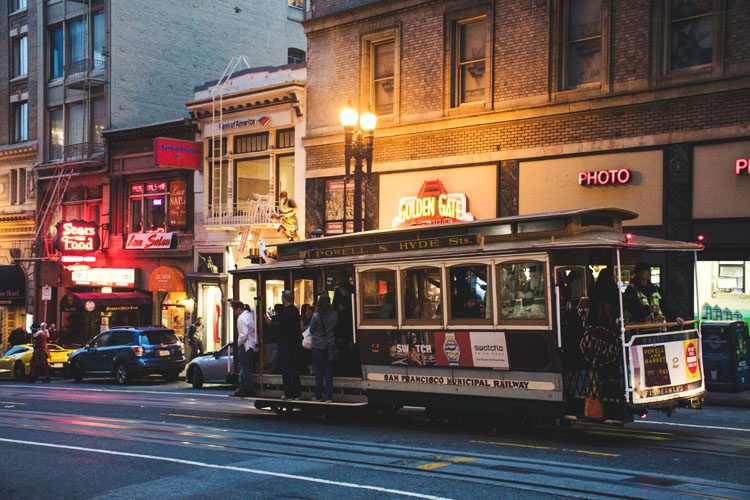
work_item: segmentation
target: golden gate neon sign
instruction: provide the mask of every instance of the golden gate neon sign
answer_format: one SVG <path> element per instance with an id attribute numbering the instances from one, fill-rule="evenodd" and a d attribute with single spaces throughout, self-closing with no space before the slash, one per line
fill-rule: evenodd
<path id="1" fill-rule="evenodd" d="M 396 227 L 414 225 L 435 224 L 474 220 L 474 216 L 467 211 L 467 199 L 464 193 L 448 193 L 440 180 L 431 180 L 424 182 L 417 196 L 404 197 L 399 200 L 398 214 L 394 219 L 392 225 Z"/>

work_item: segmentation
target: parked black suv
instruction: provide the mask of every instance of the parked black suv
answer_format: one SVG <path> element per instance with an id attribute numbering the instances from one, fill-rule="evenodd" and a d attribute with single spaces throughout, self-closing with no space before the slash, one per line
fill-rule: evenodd
<path id="1" fill-rule="evenodd" d="M 153 374 L 163 375 L 168 381 L 175 381 L 185 365 L 184 348 L 173 330 L 157 327 L 134 328 L 130 327 L 120 327 L 99 334 L 84 347 L 71 354 L 69 360 L 70 372 L 76 382 L 80 382 L 88 374 L 112 374 L 118 384 L 126 384 L 134 377 Z"/>

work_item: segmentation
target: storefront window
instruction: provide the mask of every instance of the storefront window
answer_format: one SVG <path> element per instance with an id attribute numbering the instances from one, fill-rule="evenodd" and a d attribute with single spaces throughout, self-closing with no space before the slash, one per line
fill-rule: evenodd
<path id="1" fill-rule="evenodd" d="M 543 262 L 525 262 L 500 264 L 497 269 L 498 275 L 498 284 L 500 292 L 500 320 L 545 320 L 547 316 L 545 266 Z"/>
<path id="2" fill-rule="evenodd" d="M 487 323 L 492 317 L 490 281 L 490 267 L 479 263 L 478 265 L 462 265 L 451 267 L 449 271 L 449 277 L 451 289 L 450 301 L 451 305 L 451 316 L 454 322 L 467 322 L 465 321 Z"/>
<path id="3" fill-rule="evenodd" d="M 750 294 L 748 290 L 746 279 L 750 270 L 750 261 L 698 261 L 697 266 L 697 274 L 696 293 L 699 304 L 699 313 L 702 320 L 715 321 L 750 321 Z"/>
<path id="4" fill-rule="evenodd" d="M 442 283 L 441 270 L 437 268 L 419 268 L 402 271 L 402 280 L 404 315 L 405 320 L 413 320 L 418 323 L 439 323 L 442 317 Z"/>
<path id="5" fill-rule="evenodd" d="M 236 169 L 236 200 L 238 204 L 254 199 L 256 194 L 261 195 L 268 195 L 270 186 L 270 178 L 269 159 L 266 157 L 262 158 L 247 160 L 240 160 L 235 163 Z"/>
<path id="6" fill-rule="evenodd" d="M 185 194 L 186 186 L 184 181 L 151 181 L 143 183 L 134 183 L 129 185 L 129 218 L 130 232 L 164 232 L 186 228 L 186 198 Z M 173 190 L 177 195 L 172 199 Z"/>
<path id="7" fill-rule="evenodd" d="M 354 204 L 353 200 L 354 186 L 354 181 L 350 179 L 347 183 L 345 188 L 343 179 L 332 179 L 326 181 L 325 214 L 325 234 L 340 234 L 344 232 L 348 233 L 353 232 L 353 212 Z M 346 231 L 343 230 L 343 203 L 346 194 Z M 365 213 L 364 195 L 362 203 L 362 213 Z"/>
<path id="8" fill-rule="evenodd" d="M 376 271 L 369 271 L 360 273 L 362 320 L 379 324 L 395 324 L 396 316 L 396 278 L 395 271 L 387 270 L 380 270 Z"/>
<path id="9" fill-rule="evenodd" d="M 282 192 L 286 191 L 289 199 L 295 199 L 294 182 L 294 164 L 295 162 L 294 155 L 286 155 L 277 157 L 277 195 Z"/>

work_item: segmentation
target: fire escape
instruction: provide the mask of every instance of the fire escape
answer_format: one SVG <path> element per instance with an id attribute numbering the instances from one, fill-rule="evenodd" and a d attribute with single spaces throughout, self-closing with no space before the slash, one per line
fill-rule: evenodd
<path id="1" fill-rule="evenodd" d="M 95 0 L 70 0 L 71 3 L 80 4 L 82 16 L 74 19 L 81 19 L 83 28 L 79 40 L 83 51 L 75 54 L 66 49 L 66 63 L 64 67 L 63 101 L 69 103 L 68 98 L 83 98 L 79 102 L 83 107 L 83 117 L 82 130 L 75 131 L 77 135 L 73 135 L 71 127 L 66 123 L 64 146 L 50 145 L 49 162 L 38 166 L 37 171 L 40 189 L 41 201 L 37 215 L 36 232 L 33 245 L 35 257 L 45 260 L 57 258 L 57 252 L 53 247 L 49 232 L 61 210 L 71 178 L 75 174 L 82 171 L 103 168 L 105 160 L 105 146 L 100 133 L 106 124 L 106 114 L 104 122 L 97 123 L 93 118 L 92 101 L 95 96 L 105 98 L 104 88 L 107 83 L 107 66 L 103 40 L 108 39 L 103 32 L 98 43 L 91 31 L 105 29 L 105 22 L 102 14 L 98 20 L 94 19 L 96 13 L 104 11 L 94 11 Z M 69 119 L 70 112 L 67 108 L 65 122 Z M 66 9 L 69 2 L 64 2 Z"/>

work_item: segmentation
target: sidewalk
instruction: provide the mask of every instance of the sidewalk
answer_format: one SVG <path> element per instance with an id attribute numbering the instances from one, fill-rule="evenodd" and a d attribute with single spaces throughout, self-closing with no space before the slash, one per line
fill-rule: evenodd
<path id="1" fill-rule="evenodd" d="M 743 408 L 750 408 L 750 389 L 738 392 L 729 392 L 707 391 L 705 398 L 705 405 L 708 406 L 734 407 Z"/>

